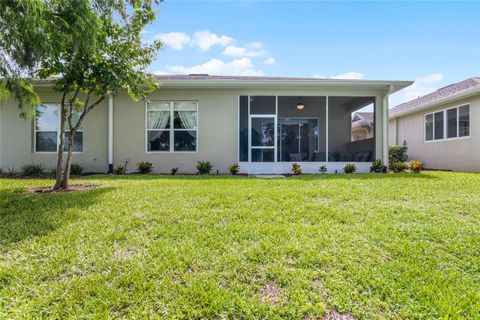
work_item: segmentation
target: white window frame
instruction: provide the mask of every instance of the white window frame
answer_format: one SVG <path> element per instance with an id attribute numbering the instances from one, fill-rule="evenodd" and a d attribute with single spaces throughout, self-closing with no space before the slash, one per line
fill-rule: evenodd
<path id="1" fill-rule="evenodd" d="M 179 154 L 184 153 L 191 154 L 198 153 L 199 145 L 199 133 L 198 135 L 199 127 L 198 115 L 199 113 L 199 102 L 196 100 L 150 100 L 145 103 L 145 153 L 152 154 L 168 154 L 172 153 Z M 190 110 L 192 111 L 196 111 L 196 121 L 197 125 L 195 129 L 174 129 L 174 104 L 180 102 L 196 103 L 196 110 Z M 165 103 L 169 104 L 170 120 L 170 128 L 166 129 L 148 129 L 148 105 L 154 103 Z M 177 132 L 184 131 L 196 131 L 196 143 L 194 151 L 174 151 L 174 135 L 177 130 Z M 169 151 L 148 151 L 148 131 L 169 131 Z"/>
<path id="2" fill-rule="evenodd" d="M 57 102 L 46 102 L 35 106 L 35 110 L 33 128 L 34 131 L 33 136 L 33 149 L 34 153 L 43 154 L 51 154 L 58 153 L 58 149 L 60 140 L 60 127 L 61 121 L 60 117 L 61 111 L 61 104 Z M 37 120 L 36 116 L 37 108 L 41 105 L 56 105 L 58 114 L 57 119 L 57 131 L 56 129 L 57 137 L 56 151 L 37 151 L 37 137 L 36 132 L 51 132 L 54 130 L 37 130 L 36 122 Z M 79 128 L 76 132 L 82 133 L 82 151 L 75 151 L 71 152 L 76 154 L 83 153 L 84 149 L 84 145 L 83 134 L 84 130 Z M 70 132 L 70 130 L 65 130 L 65 133 Z M 66 153 L 69 151 L 64 151 L 62 152 Z M 65 124 L 68 126 L 68 123 Z"/>
<path id="3" fill-rule="evenodd" d="M 430 112 L 424 114 L 423 121 L 424 143 L 430 143 L 442 141 L 450 141 L 467 139 L 471 138 L 471 103 L 466 103 L 460 105 Z M 459 108 L 464 106 L 468 106 L 469 118 L 470 119 L 469 124 L 469 135 L 460 137 L 459 134 L 460 127 L 459 124 Z M 447 131 L 448 127 L 447 110 L 457 109 L 457 128 L 456 137 L 452 137 L 448 138 L 447 136 L 448 132 Z M 443 112 L 443 122 L 444 138 L 440 139 L 435 139 L 435 118 L 434 114 L 439 112 Z M 429 114 L 433 116 L 433 140 L 426 140 L 426 118 Z"/>

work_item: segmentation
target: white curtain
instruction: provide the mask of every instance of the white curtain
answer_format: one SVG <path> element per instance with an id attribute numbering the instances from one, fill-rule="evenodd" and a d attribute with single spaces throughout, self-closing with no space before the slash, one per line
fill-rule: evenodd
<path id="1" fill-rule="evenodd" d="M 177 111 L 178 116 L 180 119 L 184 128 L 187 129 L 197 130 L 197 112 L 195 111 Z M 188 131 L 189 134 L 193 137 L 195 137 L 196 132 Z"/>
<path id="2" fill-rule="evenodd" d="M 168 123 L 169 123 L 169 119 L 170 113 L 167 111 L 149 111 L 148 114 L 148 129 L 165 129 Z"/>

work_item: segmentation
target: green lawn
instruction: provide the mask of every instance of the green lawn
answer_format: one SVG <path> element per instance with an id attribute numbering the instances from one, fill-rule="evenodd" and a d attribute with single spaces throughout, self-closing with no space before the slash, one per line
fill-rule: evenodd
<path id="1" fill-rule="evenodd" d="M 419 175 L 403 174 L 304 176 L 285 179 L 263 179 L 223 176 L 200 177 L 140 176 L 93 176 L 73 182 L 99 183 L 100 187 L 94 190 L 71 193 L 26 195 L 22 193 L 27 187 L 51 185 L 52 180 L 0 180 L 0 318 L 155 318 L 270 318 L 309 319 L 320 318 L 331 310 L 352 315 L 358 319 L 480 318 L 480 174 L 427 172 Z"/>

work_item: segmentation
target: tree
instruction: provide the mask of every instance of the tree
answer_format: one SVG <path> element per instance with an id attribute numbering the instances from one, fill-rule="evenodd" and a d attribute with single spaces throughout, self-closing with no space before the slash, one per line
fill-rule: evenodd
<path id="1" fill-rule="evenodd" d="M 75 134 L 90 111 L 101 104 L 109 95 L 113 96 L 124 90 L 134 100 L 143 100 L 157 86 L 152 76 L 145 72 L 161 46 L 161 42 L 157 40 L 147 43 L 141 40 L 141 32 L 146 25 L 154 21 L 155 17 L 154 4 L 150 0 L 3 0 L 0 3 L 0 84 L 0 94 L 14 96 L 19 102 L 22 117 L 27 115 L 39 101 L 33 83 L 37 80 L 51 80 L 53 90 L 61 94 L 60 111 L 60 129 L 58 146 L 55 190 L 68 188 Z M 64 158 L 65 136 L 66 129 L 70 132 L 66 146 L 66 159 Z M 80 114 L 77 120 L 74 113 Z"/>

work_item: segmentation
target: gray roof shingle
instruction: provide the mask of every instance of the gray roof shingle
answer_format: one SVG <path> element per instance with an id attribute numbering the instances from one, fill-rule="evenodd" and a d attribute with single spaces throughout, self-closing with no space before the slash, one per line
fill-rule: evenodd
<path id="1" fill-rule="evenodd" d="M 462 81 L 446 86 L 426 95 L 417 98 L 401 104 L 396 106 L 389 111 L 390 117 L 394 117 L 397 114 L 415 110 L 420 107 L 426 104 L 461 93 L 462 91 L 470 89 L 474 87 L 480 87 L 480 77 L 473 77 Z"/>

